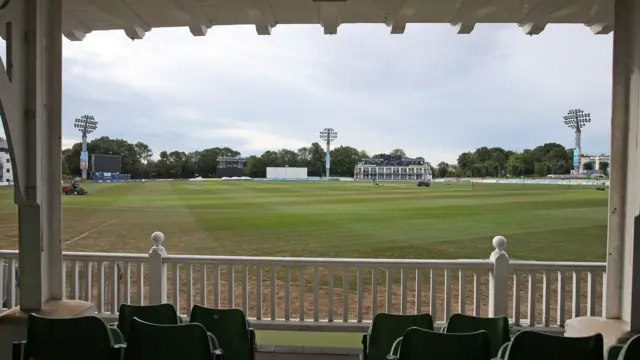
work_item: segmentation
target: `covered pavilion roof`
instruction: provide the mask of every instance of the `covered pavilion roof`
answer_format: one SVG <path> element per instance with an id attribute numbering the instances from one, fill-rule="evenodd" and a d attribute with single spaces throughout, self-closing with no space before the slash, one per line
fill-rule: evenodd
<path id="1" fill-rule="evenodd" d="M 290 24 L 318 24 L 326 35 L 337 34 L 340 24 L 367 23 L 386 25 L 392 34 L 403 34 L 410 23 L 449 23 L 458 34 L 470 34 L 477 23 L 513 23 L 521 27 L 525 34 L 536 35 L 543 31 L 547 24 L 558 23 L 585 24 L 596 34 L 607 34 L 613 30 L 614 0 L 63 0 L 63 35 L 71 41 L 80 41 L 90 32 L 108 30 L 122 30 L 131 40 L 142 39 L 147 32 L 159 27 L 186 27 L 195 36 L 204 36 L 211 27 L 226 25 L 253 25 L 259 35 L 269 35 L 279 26 Z"/>

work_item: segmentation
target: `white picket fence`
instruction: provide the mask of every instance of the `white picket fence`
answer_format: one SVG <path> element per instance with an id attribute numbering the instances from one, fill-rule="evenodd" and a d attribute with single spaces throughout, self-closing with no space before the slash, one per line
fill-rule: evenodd
<path id="1" fill-rule="evenodd" d="M 596 316 L 602 312 L 605 263 L 581 262 L 511 261 L 505 251 L 506 241 L 502 236 L 493 238 L 494 251 L 484 260 L 449 260 L 314 258 L 172 255 L 163 248 L 164 235 L 155 232 L 152 236 L 154 245 L 148 254 L 91 253 L 64 252 L 65 297 L 93 302 L 101 315 L 116 314 L 120 303 L 146 304 L 173 303 L 186 317 L 193 304 L 215 307 L 235 307 L 243 309 L 259 328 L 277 329 L 306 328 L 316 331 L 360 331 L 378 312 L 411 313 L 429 312 L 440 323 L 456 312 L 485 316 L 509 315 L 514 326 L 562 327 L 567 319 L 583 315 Z M 0 299 L 4 299 L 4 307 L 14 307 L 19 300 L 18 251 L 0 251 L 0 278 L 5 286 L 0 286 Z"/>

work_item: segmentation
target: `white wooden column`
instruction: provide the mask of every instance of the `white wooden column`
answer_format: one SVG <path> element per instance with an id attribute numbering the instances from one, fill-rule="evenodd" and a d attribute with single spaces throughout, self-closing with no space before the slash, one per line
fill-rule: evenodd
<path id="1" fill-rule="evenodd" d="M 4 114 L 3 125 L 13 160 L 15 202 L 18 206 L 19 237 L 20 305 L 23 310 L 39 310 L 47 299 L 62 299 L 61 194 L 61 63 L 62 59 L 61 26 L 61 0 L 12 0 L 7 8 L 2 10 L 8 13 L 7 24 L 0 24 L 6 28 L 7 52 L 7 70 L 0 73 L 0 100 Z"/>
<path id="2" fill-rule="evenodd" d="M 61 192 L 62 170 L 62 146 L 61 142 L 62 130 L 62 0 L 37 0 L 39 21 L 42 25 L 39 48 L 42 52 L 41 63 L 42 78 L 40 106 L 43 106 L 38 123 L 39 129 L 39 139 L 42 170 L 39 178 L 41 213 L 45 261 L 47 265 L 43 267 L 42 279 L 47 283 L 44 300 L 53 299 L 62 300 L 64 296 L 63 282 L 62 239 L 62 197 Z"/>
<path id="3" fill-rule="evenodd" d="M 605 293 L 605 319 L 621 319 L 628 322 L 632 331 L 640 331 L 640 227 L 636 230 L 636 223 L 640 226 L 640 150 L 639 146 L 640 100 L 640 0 L 616 0 L 613 61 L 613 81 L 611 155 L 611 174 L 609 204 L 609 222 L 607 248 L 607 279 Z M 634 277 L 634 266 L 639 265 L 638 274 Z"/>

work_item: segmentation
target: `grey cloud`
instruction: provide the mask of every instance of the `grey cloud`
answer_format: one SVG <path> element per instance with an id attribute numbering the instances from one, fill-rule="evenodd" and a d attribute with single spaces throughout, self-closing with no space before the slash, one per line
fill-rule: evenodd
<path id="1" fill-rule="evenodd" d="M 330 125 L 341 133 L 336 144 L 350 145 L 376 152 L 402 147 L 433 162 L 454 161 L 459 152 L 485 145 L 519 150 L 549 141 L 572 145 L 573 135 L 562 123 L 562 117 L 570 107 L 581 107 L 592 113 L 594 120 L 584 132 L 583 143 L 586 152 L 609 152 L 611 36 L 594 36 L 583 26 L 554 26 L 537 37 L 525 37 L 517 26 L 497 25 L 480 26 L 469 36 L 456 35 L 449 25 L 411 25 L 403 36 L 391 36 L 383 26 L 342 26 L 338 36 L 325 37 L 317 27 L 277 27 L 271 37 L 257 37 L 252 28 L 216 28 L 205 38 L 194 38 L 182 29 L 152 31 L 142 42 L 132 43 L 119 33 L 90 35 L 83 43 L 65 43 L 64 138 L 78 138 L 71 125 L 74 118 L 86 112 L 94 114 L 101 122 L 96 136 L 105 135 L 147 142 L 155 151 L 179 149 L 189 150 L 220 145 L 233 146 L 247 154 L 283 146 L 316 141 L 319 130 Z"/>

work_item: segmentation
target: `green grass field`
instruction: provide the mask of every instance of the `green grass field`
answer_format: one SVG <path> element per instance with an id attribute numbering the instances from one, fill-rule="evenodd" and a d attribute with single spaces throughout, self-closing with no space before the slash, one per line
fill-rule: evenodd
<path id="1" fill-rule="evenodd" d="M 412 183 L 387 183 L 380 186 L 357 182 L 211 182 L 166 182 L 91 184 L 83 185 L 91 192 L 89 196 L 63 196 L 64 218 L 64 249 L 68 251 L 147 252 L 151 245 L 149 237 L 153 231 L 162 231 L 166 237 L 165 246 L 170 253 L 201 254 L 336 257 L 408 258 L 486 258 L 492 250 L 492 236 L 503 235 L 509 240 L 507 250 L 511 258 L 536 260 L 605 261 L 608 193 L 590 187 L 538 185 L 475 184 L 472 190 L 469 184 L 435 184 L 431 189 L 418 188 Z M 17 249 L 17 213 L 10 189 L 3 187 L 0 191 L 0 249 Z"/>
<path id="2" fill-rule="evenodd" d="M 597 191 L 592 187 L 536 185 L 480 184 L 436 184 L 430 188 L 417 188 L 414 183 L 384 183 L 377 187 L 367 182 L 177 182 L 83 184 L 91 193 L 87 196 L 63 196 L 64 251 L 122 252 L 147 253 L 152 245 L 148 237 L 155 231 L 164 232 L 167 252 L 174 254 L 336 257 L 455 259 L 460 258 L 487 258 L 492 251 L 491 240 L 496 234 L 508 238 L 507 251 L 512 259 L 572 261 L 605 261 L 608 192 Z M 358 334 L 261 332 L 258 339 L 263 343 L 306 345 L 358 346 Z M 17 211 L 10 188 L 0 188 L 0 249 L 17 249 Z"/>

